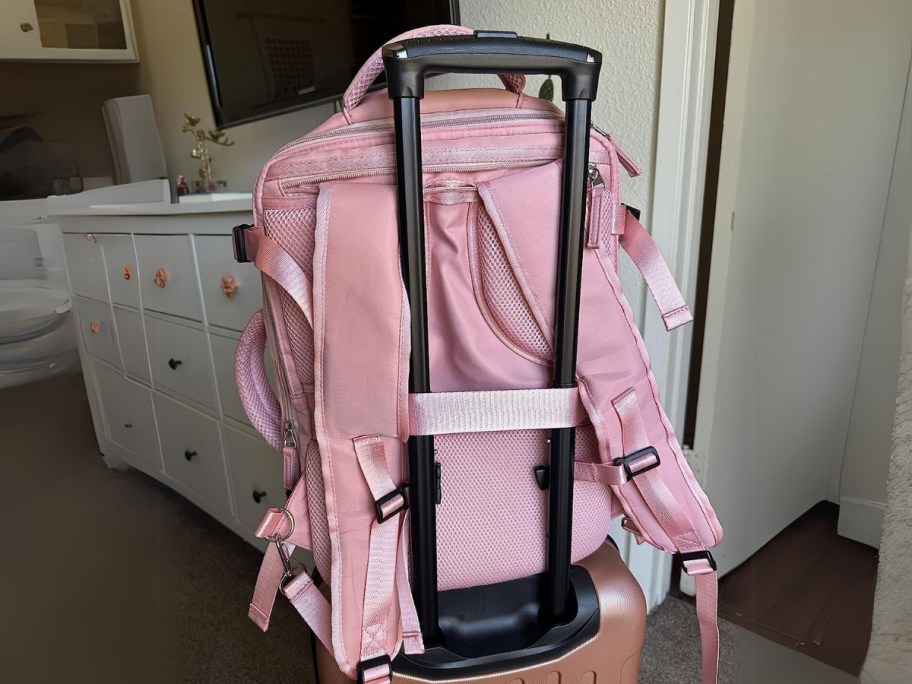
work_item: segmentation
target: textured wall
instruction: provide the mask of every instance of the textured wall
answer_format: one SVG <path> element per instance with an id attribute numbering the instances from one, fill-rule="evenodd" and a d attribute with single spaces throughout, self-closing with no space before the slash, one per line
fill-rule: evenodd
<path id="1" fill-rule="evenodd" d="M 582 43 L 602 51 L 604 58 L 599 98 L 594 107 L 593 122 L 613 133 L 623 148 L 645 168 L 642 177 L 625 182 L 625 200 L 642 209 L 647 220 L 650 214 L 655 150 L 663 12 L 663 0 L 566 0 L 560 3 L 546 0 L 461 0 L 461 22 L 470 27 L 514 30 L 523 35 L 544 37 L 547 32 L 555 39 Z M 132 0 L 140 53 L 140 91 L 152 94 L 170 175 L 183 174 L 195 178 L 197 163 L 189 157 L 190 138 L 179 131 L 184 111 L 202 116 L 204 124 L 211 125 L 211 110 L 190 0 Z M 228 133 L 235 142 L 234 148 L 214 148 L 213 168 L 217 177 L 227 179 L 233 190 L 250 190 L 261 166 L 280 145 L 309 131 L 332 113 L 331 105 L 324 105 L 232 128 Z M 621 269 L 632 308 L 641 316 L 644 296 L 638 274 L 626 260 Z M 434 79 L 432 87 L 500 86 L 494 77 L 450 77 Z M 536 95 L 542 78 L 533 77 L 526 91 Z"/>
<path id="2" fill-rule="evenodd" d="M 167 167 L 172 180 L 180 173 L 194 180 L 199 164 L 188 155 L 192 144 L 190 136 L 180 132 L 184 112 L 202 117 L 202 124 L 208 127 L 214 124 L 191 0 L 132 0 L 133 14 L 140 57 L 140 91 L 151 94 L 166 157 Z M 216 177 L 227 180 L 232 190 L 245 191 L 252 189 L 260 169 L 276 149 L 285 143 L 308 132 L 328 117 L 333 111 L 331 105 L 323 105 L 231 128 L 229 134 L 236 144 L 229 148 L 213 147 L 213 170 Z"/>
<path id="3" fill-rule="evenodd" d="M 861 678 L 862 684 L 898 684 L 910 682 L 909 673 L 912 669 L 912 521 L 912 253 L 910 251 L 903 299 L 901 347 L 893 429 L 892 454 L 887 481 L 886 509 L 883 522 L 871 642 Z M 912 207 L 909 200 L 912 189 L 910 162 L 910 147 L 912 143 L 912 89 L 907 85 L 903 117 L 894 170 L 894 182 L 891 188 L 891 204 L 888 208 L 888 220 L 904 223 L 907 233 L 912 227 Z M 896 203 L 892 203 L 894 190 L 898 190 Z"/>
<path id="4" fill-rule="evenodd" d="M 543 37 L 550 32 L 552 39 L 583 44 L 602 51 L 603 63 L 599 95 L 593 109 L 593 123 L 613 134 L 620 144 L 645 170 L 638 179 L 624 179 L 624 200 L 642 209 L 647 223 L 650 215 L 653 184 L 664 5 L 663 0 L 523 0 L 460 0 L 462 24 L 473 28 L 513 30 L 522 35 Z M 626 259 L 622 264 L 622 274 L 628 298 L 638 317 L 642 315 L 643 292 L 638 273 Z M 482 81 L 480 77 L 452 77 L 440 80 L 441 85 L 466 87 L 478 83 L 497 84 L 496 80 Z M 530 77 L 526 92 L 537 94 L 542 77 Z M 555 81 L 555 101 L 560 99 L 559 81 Z"/>

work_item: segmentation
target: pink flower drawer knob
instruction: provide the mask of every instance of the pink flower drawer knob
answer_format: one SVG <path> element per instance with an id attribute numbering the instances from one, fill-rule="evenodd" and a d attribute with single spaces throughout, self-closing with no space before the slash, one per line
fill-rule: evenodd
<path id="1" fill-rule="evenodd" d="M 157 268 L 153 277 L 153 281 L 156 286 L 160 288 L 165 288 L 168 282 L 168 277 L 167 273 L 164 268 Z"/>
<path id="2" fill-rule="evenodd" d="M 225 275 L 221 278 L 220 285 L 220 289 L 225 296 L 230 299 L 236 294 L 239 286 L 234 277 Z"/>
<path id="3" fill-rule="evenodd" d="M 102 326 L 100 321 L 92 321 L 89 327 L 90 331 L 94 334 L 96 334 L 100 331 Z"/>

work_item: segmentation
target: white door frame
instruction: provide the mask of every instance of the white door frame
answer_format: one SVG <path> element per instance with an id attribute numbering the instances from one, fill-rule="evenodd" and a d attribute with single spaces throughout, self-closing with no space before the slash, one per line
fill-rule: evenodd
<path id="1" fill-rule="evenodd" d="M 665 3 L 652 212 L 652 236 L 666 258 L 687 302 L 692 306 L 695 300 L 713 80 L 719 0 L 682 0 Z M 643 329 L 644 340 L 651 358 L 653 371 L 671 422 L 679 432 L 683 427 L 689 371 L 692 334 L 690 326 L 668 334 L 656 306 L 647 301 Z M 671 556 L 646 545 L 630 545 L 622 548 L 626 560 L 643 587 L 650 609 L 665 599 L 670 585 Z"/>

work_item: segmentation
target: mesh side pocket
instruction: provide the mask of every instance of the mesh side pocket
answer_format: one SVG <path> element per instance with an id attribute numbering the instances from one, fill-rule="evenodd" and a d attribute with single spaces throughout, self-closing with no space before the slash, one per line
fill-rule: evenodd
<path id="1" fill-rule="evenodd" d="M 304 470 L 310 519 L 312 550 L 317 569 L 324 578 L 330 578 L 331 551 L 325 500 L 325 495 L 320 456 L 317 441 L 311 441 L 305 454 Z"/>
<path id="2" fill-rule="evenodd" d="M 303 207 L 286 210 L 265 210 L 264 219 L 266 233 L 291 255 L 310 279 L 313 274 L 314 233 L 316 218 L 316 197 L 302 198 Z M 298 378 L 302 386 L 311 386 L 314 381 L 313 364 L 314 360 L 313 331 L 304 314 L 288 294 L 281 290 L 279 300 L 285 324 L 287 337 Z"/>
<path id="3" fill-rule="evenodd" d="M 477 208 L 475 227 L 476 258 L 479 278 L 476 287 L 480 288 L 479 299 L 490 323 L 505 341 L 521 353 L 539 360 L 549 360 L 552 356 L 552 351 L 529 307 L 510 264 L 494 223 L 480 203 Z"/>

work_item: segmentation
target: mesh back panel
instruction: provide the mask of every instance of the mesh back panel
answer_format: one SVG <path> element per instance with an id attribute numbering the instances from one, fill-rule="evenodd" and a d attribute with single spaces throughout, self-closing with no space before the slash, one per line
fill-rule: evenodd
<path id="1" fill-rule="evenodd" d="M 438 558 L 439 587 L 445 589 L 494 583 L 544 571 L 546 563 L 546 517 L 548 492 L 538 489 L 533 468 L 548 464 L 548 430 L 520 430 L 514 431 L 441 435 L 436 437 L 437 460 L 441 463 L 441 502 L 437 509 Z M 607 535 L 610 519 L 610 496 L 608 488 L 600 484 L 580 482 L 575 487 L 573 558 L 579 560 L 594 551 Z M 577 458 L 590 461 L 597 458 L 596 443 L 592 426 L 577 429 Z"/>

